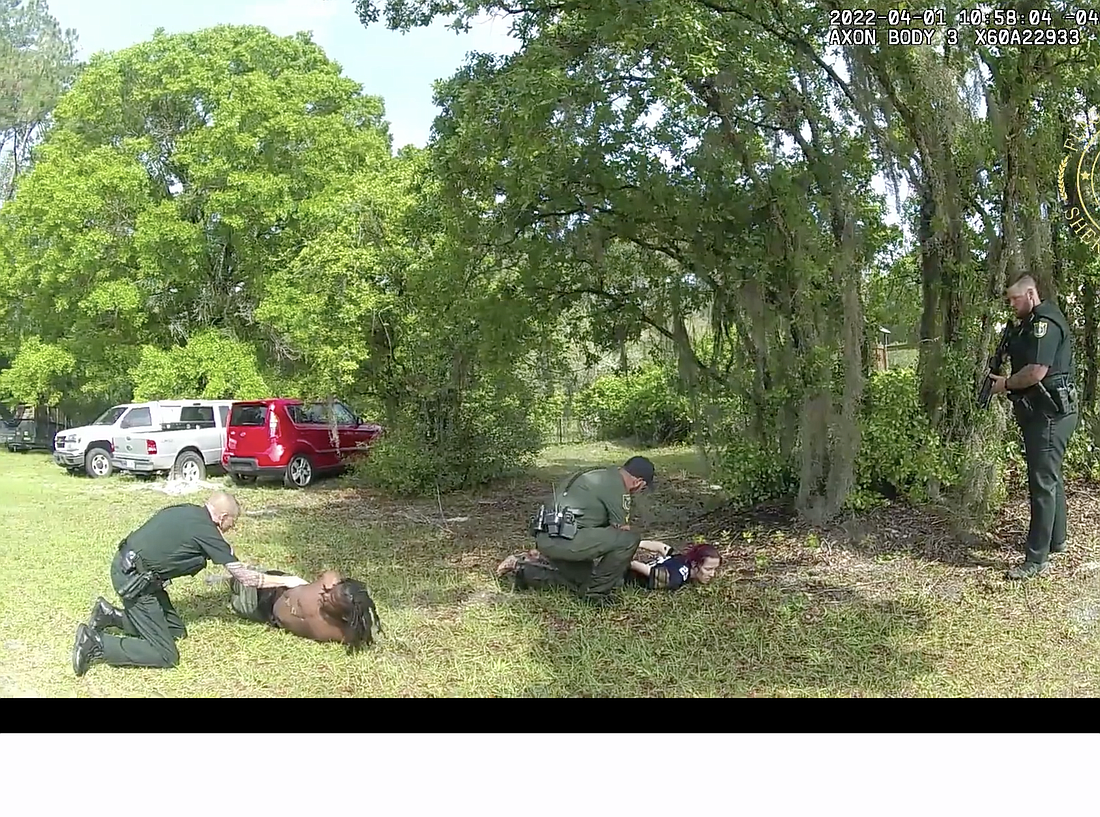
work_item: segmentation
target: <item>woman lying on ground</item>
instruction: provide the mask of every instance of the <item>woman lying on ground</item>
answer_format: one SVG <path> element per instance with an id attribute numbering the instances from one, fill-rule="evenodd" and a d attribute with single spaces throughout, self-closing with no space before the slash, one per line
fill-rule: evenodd
<path id="1" fill-rule="evenodd" d="M 721 564 L 721 558 L 716 549 L 709 545 L 695 545 L 682 554 L 677 554 L 667 545 L 662 542 L 651 540 L 642 540 L 628 571 L 624 577 L 624 583 L 648 590 L 663 590 L 674 591 L 689 583 L 707 584 L 712 580 Z M 513 573 L 516 578 L 516 588 L 553 586 L 554 567 L 538 550 L 533 549 L 526 552 L 509 556 L 498 567 L 496 573 L 499 578 Z M 643 550 L 659 556 L 653 563 L 638 558 Z"/>
<path id="2" fill-rule="evenodd" d="M 342 577 L 336 571 L 327 571 L 312 583 L 294 588 L 266 588 L 260 589 L 245 587 L 235 580 L 230 582 L 231 607 L 239 616 L 286 630 L 298 636 L 320 642 L 341 642 L 351 653 L 373 643 L 373 629 L 382 632 L 382 626 L 373 601 L 362 582 Z M 269 575 L 284 575 L 281 571 L 262 571 Z"/>
<path id="3" fill-rule="evenodd" d="M 652 590 L 661 589 L 675 591 L 690 582 L 706 584 L 712 580 L 721 564 L 721 558 L 716 548 L 706 544 L 693 545 L 680 555 L 662 542 L 642 541 L 639 548 L 660 554 L 655 562 L 632 560 L 626 583 Z"/>

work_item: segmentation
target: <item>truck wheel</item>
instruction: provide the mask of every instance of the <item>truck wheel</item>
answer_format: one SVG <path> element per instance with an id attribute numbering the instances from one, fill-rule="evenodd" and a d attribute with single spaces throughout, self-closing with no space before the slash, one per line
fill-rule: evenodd
<path id="1" fill-rule="evenodd" d="M 85 459 L 85 471 L 89 477 L 96 478 L 102 478 L 110 476 L 113 471 L 113 467 L 110 460 L 110 456 L 107 450 L 100 447 L 90 449 L 86 454 Z"/>
<path id="2" fill-rule="evenodd" d="M 257 478 L 255 475 L 232 473 L 230 473 L 231 479 L 235 484 L 242 485 L 255 483 Z"/>
<path id="3" fill-rule="evenodd" d="M 183 482 L 192 483 L 203 481 L 206 477 L 206 466 L 202 457 L 192 451 L 185 451 L 178 456 L 173 469 L 173 476 Z"/>
<path id="4" fill-rule="evenodd" d="M 314 480 L 314 469 L 308 457 L 302 454 L 297 454 L 292 457 L 286 468 L 284 483 L 287 487 L 300 488 L 307 488 Z"/>

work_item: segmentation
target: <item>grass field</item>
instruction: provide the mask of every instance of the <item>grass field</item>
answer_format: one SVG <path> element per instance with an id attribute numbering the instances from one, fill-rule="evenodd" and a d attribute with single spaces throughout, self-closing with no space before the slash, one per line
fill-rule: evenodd
<path id="1" fill-rule="evenodd" d="M 244 560 L 312 577 L 332 567 L 368 582 L 387 631 L 373 648 L 358 657 L 232 617 L 222 586 L 203 581 L 218 569 L 173 583 L 170 592 L 189 629 L 179 668 L 166 671 L 109 668 L 99 663 L 78 680 L 69 666 L 73 632 L 99 593 L 114 601 L 106 571 L 117 541 L 159 507 L 179 501 L 201 501 L 205 493 L 177 499 L 127 477 L 97 481 L 65 475 L 46 456 L 0 453 L 0 498 L 6 523 L 0 537 L 0 696 L 163 697 L 583 696 L 1094 696 L 1100 689 L 1100 549 L 1094 497 L 1076 490 L 1071 501 L 1071 548 L 1047 574 L 1023 587 L 1002 580 L 1026 528 L 1026 506 L 1014 504 L 996 534 L 983 538 L 956 531 L 946 518 L 895 507 L 824 530 L 794 526 L 779 513 L 739 516 L 722 509 L 722 498 L 702 477 L 693 451 L 672 448 L 652 452 L 660 484 L 639 510 L 643 531 L 679 544 L 698 534 L 720 543 L 727 562 L 715 584 L 670 594 L 627 592 L 620 608 L 589 608 L 562 594 L 516 594 L 498 587 L 491 571 L 503 556 L 526 547 L 524 518 L 550 478 L 584 463 L 623 461 L 626 450 L 604 444 L 549 449 L 531 477 L 477 492 L 415 502 L 388 500 L 333 479 L 301 493 L 274 486 L 238 490 L 246 514 L 229 537 Z"/>

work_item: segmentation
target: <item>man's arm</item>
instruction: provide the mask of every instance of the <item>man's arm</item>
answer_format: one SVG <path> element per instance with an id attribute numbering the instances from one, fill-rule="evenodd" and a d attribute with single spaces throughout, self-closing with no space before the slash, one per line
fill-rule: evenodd
<path id="1" fill-rule="evenodd" d="M 244 586 L 258 588 L 285 587 L 295 587 L 309 583 L 296 576 L 271 576 L 249 568 L 238 560 L 229 544 L 220 533 L 200 536 L 197 541 L 209 559 L 215 564 L 224 566 L 232 577 Z"/>
<path id="2" fill-rule="evenodd" d="M 238 581 L 241 585 L 260 589 L 276 587 L 295 587 L 309 583 L 297 576 L 283 576 L 269 575 L 253 569 L 249 568 L 239 561 L 233 561 L 224 565 L 232 577 Z"/>
<path id="3" fill-rule="evenodd" d="M 632 560 L 630 564 L 630 569 L 634 572 L 645 577 L 650 577 L 652 567 L 649 564 Z"/>
<path id="4" fill-rule="evenodd" d="M 1037 384 L 1045 377 L 1054 361 L 1055 356 L 1062 340 L 1062 331 L 1058 325 L 1046 319 L 1038 319 L 1026 333 L 1024 348 L 1027 357 L 1031 362 L 1005 381 L 1005 388 L 1010 391 L 1024 390 Z"/>
<path id="5" fill-rule="evenodd" d="M 1029 364 L 1015 374 L 1006 379 L 1005 384 L 1006 389 L 1010 391 L 1021 391 L 1029 388 L 1040 382 L 1046 375 L 1049 370 L 1049 366 L 1038 364 Z"/>

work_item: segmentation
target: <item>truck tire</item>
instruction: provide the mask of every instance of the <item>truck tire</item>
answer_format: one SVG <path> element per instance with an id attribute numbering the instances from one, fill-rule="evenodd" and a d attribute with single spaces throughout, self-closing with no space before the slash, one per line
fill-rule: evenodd
<path id="1" fill-rule="evenodd" d="M 309 458 L 303 454 L 295 454 L 287 465 L 284 478 L 284 483 L 287 487 L 298 488 L 305 488 L 312 484 L 314 477 L 314 468 Z"/>
<path id="2" fill-rule="evenodd" d="M 88 476 L 92 478 L 104 478 L 110 476 L 113 472 L 113 467 L 111 463 L 109 451 L 101 447 L 94 447 L 87 451 L 85 457 L 85 471 Z"/>
<path id="3" fill-rule="evenodd" d="M 193 483 L 205 480 L 207 473 L 205 461 L 200 455 L 193 451 L 184 451 L 178 456 L 173 468 L 172 476 L 181 481 Z"/>

